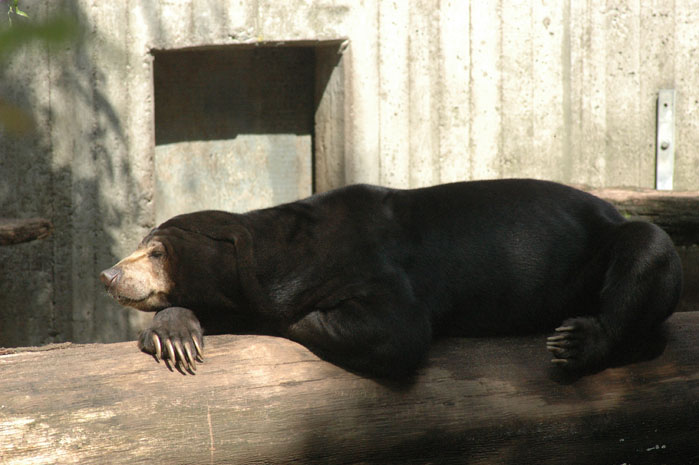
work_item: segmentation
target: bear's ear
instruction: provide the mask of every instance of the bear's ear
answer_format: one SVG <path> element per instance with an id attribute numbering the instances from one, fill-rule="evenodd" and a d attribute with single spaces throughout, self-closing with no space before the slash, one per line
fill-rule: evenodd
<path id="1" fill-rule="evenodd" d="M 251 304 L 261 311 L 271 307 L 267 304 L 259 283 L 256 278 L 256 266 L 253 250 L 253 239 L 249 229 L 244 225 L 239 216 L 221 211 L 202 211 L 176 216 L 156 228 L 164 233 L 169 229 L 174 235 L 189 234 L 197 234 L 215 241 L 225 241 L 233 244 L 236 251 L 236 267 L 242 291 Z"/>
<path id="2" fill-rule="evenodd" d="M 230 223 L 223 225 L 219 224 L 203 231 L 195 231 L 200 234 L 213 240 L 229 242 L 234 244 L 237 253 L 238 267 L 245 266 L 251 266 L 253 254 L 252 247 L 252 237 L 250 231 L 240 223 Z"/>
<path id="3" fill-rule="evenodd" d="M 236 252 L 236 265 L 240 287 L 242 292 L 249 304 L 259 312 L 264 313 L 269 311 L 272 307 L 267 300 L 260 284 L 256 276 L 257 265 L 254 258 L 253 239 L 250 230 L 238 221 L 233 221 L 226 224 L 218 224 L 205 231 L 199 233 L 216 241 L 227 241 L 234 245 Z M 266 317 L 271 321 L 279 316 L 271 314 Z"/>
<path id="4" fill-rule="evenodd" d="M 248 229 L 240 220 L 238 216 L 227 212 L 210 210 L 211 211 L 202 211 L 176 216 L 168 220 L 156 229 L 164 231 L 170 228 L 184 232 L 197 234 L 208 238 L 212 240 L 229 242 L 235 245 L 238 256 L 238 265 L 251 265 L 252 253 L 252 238 Z"/>
<path id="5" fill-rule="evenodd" d="M 193 233 L 201 235 L 217 241 L 226 241 L 235 243 L 239 241 L 240 236 L 249 236 L 249 232 L 236 215 L 222 211 L 208 210 L 210 211 L 200 211 L 176 216 L 161 224 L 157 229 L 160 230 L 165 230 L 169 228 L 175 228 L 185 232 Z"/>

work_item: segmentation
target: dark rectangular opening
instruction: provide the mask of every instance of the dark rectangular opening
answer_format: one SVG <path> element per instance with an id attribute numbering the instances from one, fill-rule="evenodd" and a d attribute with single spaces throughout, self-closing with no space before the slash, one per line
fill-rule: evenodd
<path id="1" fill-rule="evenodd" d="M 153 77 L 154 88 L 156 216 L 158 222 L 177 214 L 200 209 L 217 209 L 243 211 L 298 199 L 311 194 L 314 190 L 316 110 L 323 100 L 326 87 L 341 56 L 341 41 L 274 43 L 202 47 L 172 50 L 154 50 Z"/>
<path id="2" fill-rule="evenodd" d="M 240 134 L 313 134 L 315 54 L 312 47 L 260 47 L 244 48 L 232 46 L 227 48 L 193 49 L 154 52 L 155 139 L 157 145 L 183 141 L 233 139 Z"/>

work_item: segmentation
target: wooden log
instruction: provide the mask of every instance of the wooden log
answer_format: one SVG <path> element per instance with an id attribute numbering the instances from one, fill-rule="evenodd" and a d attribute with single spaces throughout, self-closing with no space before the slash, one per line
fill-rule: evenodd
<path id="1" fill-rule="evenodd" d="M 699 463 L 699 343 L 699 312 L 675 314 L 666 325 L 667 344 L 663 353 L 654 359 L 609 369 L 578 379 L 565 379 L 550 367 L 543 336 L 515 338 L 446 339 L 436 343 L 426 364 L 409 384 L 363 378 L 322 361 L 297 344 L 281 338 L 258 336 L 207 336 L 206 359 L 194 376 L 172 372 L 137 350 L 134 343 L 76 345 L 41 351 L 6 349 L 0 359 L 0 461 L 4 464 L 49 463 L 72 464 L 218 463 L 237 464 L 283 463 L 322 464 L 357 463 L 402 464 L 434 463 L 483 464 Z"/>
<path id="2" fill-rule="evenodd" d="M 699 287 L 695 284 L 699 282 L 699 246 L 676 247 L 682 262 L 684 286 L 679 305 L 676 311 L 699 311 Z"/>
<path id="3" fill-rule="evenodd" d="M 8 245 L 31 241 L 48 237 L 51 233 L 53 228 L 52 224 L 49 220 L 41 218 L 12 219 L 10 218 L 0 218 L 0 245 Z"/>
<path id="4" fill-rule="evenodd" d="M 586 189 L 591 193 L 614 204 L 625 216 L 631 219 L 639 219 L 655 223 L 664 229 L 672 238 L 676 245 L 683 246 L 699 244 L 699 192 L 693 191 L 660 191 L 648 189 L 616 189 L 609 188 L 605 189 Z"/>

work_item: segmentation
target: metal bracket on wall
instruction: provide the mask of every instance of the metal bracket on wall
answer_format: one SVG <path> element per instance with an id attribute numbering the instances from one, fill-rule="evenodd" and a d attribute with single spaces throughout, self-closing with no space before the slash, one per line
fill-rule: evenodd
<path id="1" fill-rule="evenodd" d="M 656 189 L 661 190 L 672 190 L 673 184 L 674 164 L 675 142 L 675 89 L 661 89 L 658 94 L 657 109 L 656 169 Z"/>

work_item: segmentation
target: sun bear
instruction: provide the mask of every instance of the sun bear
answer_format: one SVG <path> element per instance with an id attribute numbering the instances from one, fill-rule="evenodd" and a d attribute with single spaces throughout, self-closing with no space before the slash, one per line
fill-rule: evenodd
<path id="1" fill-rule="evenodd" d="M 279 206 L 238 214 L 219 211 L 203 211 L 176 216 L 149 232 L 134 253 L 100 274 L 108 293 L 123 305 L 156 313 L 151 326 L 139 338 L 140 349 L 192 372 L 203 355 L 203 334 L 250 333 L 277 335 L 299 342 L 325 360 L 370 376 L 391 377 L 412 373 L 424 358 L 433 338 L 441 336 L 501 336 L 551 332 L 545 346 L 553 355 L 552 363 L 578 372 L 603 368 L 623 345 L 639 344 L 676 309 L 682 286 L 682 266 L 670 237 L 651 223 L 625 220 L 614 207 L 593 195 L 553 182 L 519 179 L 462 182 L 405 190 L 365 185 L 352 185 Z"/>

